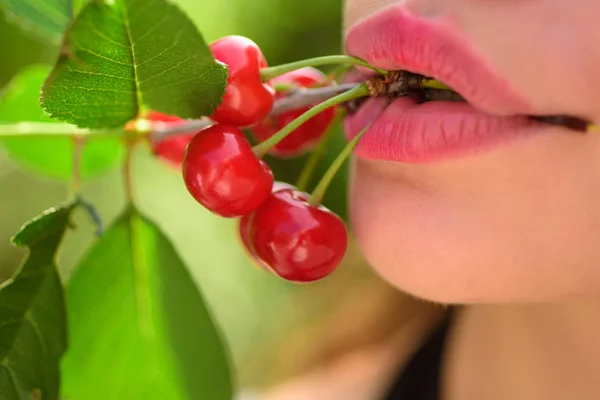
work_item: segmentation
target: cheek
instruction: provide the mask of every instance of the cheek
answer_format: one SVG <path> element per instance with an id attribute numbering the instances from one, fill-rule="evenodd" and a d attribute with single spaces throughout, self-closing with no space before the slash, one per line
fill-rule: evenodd
<path id="1" fill-rule="evenodd" d="M 401 2 L 404 0 L 346 0 L 344 3 L 344 31 L 346 31 L 355 23 L 359 20 L 368 16 L 388 5 L 394 3 Z"/>
<path id="2" fill-rule="evenodd" d="M 543 301 L 600 293 L 600 138 L 557 133 L 524 140 L 484 154 L 455 161 L 420 166 L 367 161 L 354 161 L 351 191 L 351 219 L 353 230 L 367 259 L 382 276 L 398 287 L 419 297 L 442 303 L 502 302 L 511 301 Z"/>

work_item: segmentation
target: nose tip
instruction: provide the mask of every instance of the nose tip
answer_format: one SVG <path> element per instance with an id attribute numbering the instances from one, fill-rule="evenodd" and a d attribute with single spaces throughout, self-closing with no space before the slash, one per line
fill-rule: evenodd
<path id="1" fill-rule="evenodd" d="M 405 5 L 412 13 L 421 17 L 430 18 L 436 17 L 442 15 L 446 12 L 449 7 L 451 0 L 405 0 Z"/>

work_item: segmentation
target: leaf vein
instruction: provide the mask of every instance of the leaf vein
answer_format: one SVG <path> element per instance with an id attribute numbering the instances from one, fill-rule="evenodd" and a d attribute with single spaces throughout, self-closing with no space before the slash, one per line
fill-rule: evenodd
<path id="1" fill-rule="evenodd" d="M 0 328 L 3 328 L 21 323 L 23 319 L 20 317 L 18 318 L 16 318 L 4 321 L 0 324 Z"/>
<path id="2" fill-rule="evenodd" d="M 89 54 L 108 61 L 119 65 L 123 65 L 129 67 L 133 66 L 132 65 L 132 64 L 119 61 L 103 55 L 96 53 L 91 50 L 82 47 L 78 47 L 78 50 L 81 51 L 85 52 Z"/>
<path id="3" fill-rule="evenodd" d="M 78 89 L 88 91 L 108 92 L 112 93 L 129 94 L 130 92 L 122 90 L 116 89 L 112 89 L 95 87 L 75 86 L 65 86 L 65 88 L 74 89 Z M 73 96 L 76 97 L 78 96 Z"/>
<path id="4" fill-rule="evenodd" d="M 20 400 L 25 400 L 22 396 L 18 383 L 14 374 L 11 368 L 7 365 L 9 361 L 9 360 L 8 356 L 2 363 L 1 365 L 7 372 L 11 382 L 12 383 L 16 393 L 18 394 Z"/>
<path id="5" fill-rule="evenodd" d="M 132 37 L 131 28 L 129 22 L 127 11 L 127 6 L 123 6 L 123 21 L 131 50 L 130 52 L 131 54 L 133 71 L 133 75 L 135 86 L 135 100 L 136 104 L 135 108 L 137 112 L 136 111 L 136 116 L 139 115 L 143 102 L 139 79 L 138 71 L 136 63 L 135 46 Z"/>
<path id="6" fill-rule="evenodd" d="M 153 27 L 145 32 L 141 36 L 137 38 L 137 43 L 139 43 L 154 32 L 156 30 L 167 21 L 168 21 L 171 14 L 169 13 L 164 13 L 160 20 L 155 25 L 154 23 Z"/>
<path id="7" fill-rule="evenodd" d="M 37 324 L 28 311 L 25 315 L 25 321 L 27 321 L 34 331 L 37 338 L 39 342 L 43 349 L 43 352 L 45 355 L 48 354 L 48 350 L 47 345 L 39 328 Z"/>
<path id="8" fill-rule="evenodd" d="M 184 30 L 180 30 L 176 33 L 176 37 L 172 44 L 166 47 L 161 51 L 155 55 L 145 60 L 138 64 L 138 67 L 157 58 L 161 56 L 165 53 L 169 51 L 173 48 L 179 44 L 180 37 Z"/>
<path id="9" fill-rule="evenodd" d="M 124 77 L 113 75 L 99 73 L 95 72 L 79 70 L 70 68 L 71 67 L 67 67 L 67 68 L 70 72 L 75 73 L 86 74 L 94 76 L 101 76 L 115 79 L 124 80 L 129 82 L 133 82 L 133 78 Z"/>
<path id="10" fill-rule="evenodd" d="M 25 272 L 21 271 L 17 277 L 16 276 L 15 282 L 24 279 L 29 279 L 33 277 L 37 277 L 38 275 L 42 275 L 46 273 L 51 269 L 54 267 L 50 264 L 46 264 L 30 272 Z"/>
<path id="11" fill-rule="evenodd" d="M 62 104 L 69 106 L 76 106 L 97 107 L 104 107 L 125 106 L 129 106 L 129 103 L 116 102 L 104 103 L 71 103 L 66 101 L 68 100 L 64 100 Z"/>
<path id="12" fill-rule="evenodd" d="M 138 308 L 138 322 L 141 334 L 143 338 L 150 340 L 154 338 L 154 327 L 152 326 L 151 313 L 152 303 L 148 279 L 148 266 L 142 242 L 140 244 L 141 226 L 139 226 L 142 222 L 140 218 L 136 213 L 129 216 L 129 222 L 131 246 L 131 259 L 134 272 L 134 287 L 136 303 Z"/>
<path id="13" fill-rule="evenodd" d="M 164 69 L 159 73 L 145 79 L 143 80 L 145 81 L 140 81 L 140 85 L 141 84 L 148 81 L 156 79 L 156 78 L 165 74 L 173 70 L 178 68 L 183 64 L 196 57 L 197 56 L 193 55 L 185 59 L 180 61 L 176 64 L 170 68 Z M 172 87 L 172 84 L 167 85 Z"/>
<path id="14" fill-rule="evenodd" d="M 102 39 L 107 41 L 108 42 L 123 48 L 129 49 L 129 47 L 120 43 L 106 35 L 104 32 L 95 26 L 93 20 L 89 19 L 87 24 L 90 29 L 91 33 L 92 32 Z"/>
<path id="15" fill-rule="evenodd" d="M 190 78 L 175 82 L 169 82 L 165 84 L 160 86 L 156 86 L 150 89 L 147 89 L 146 92 L 153 92 L 157 90 L 161 90 L 166 87 L 173 86 L 182 85 L 180 84 L 191 82 L 198 80 L 204 80 L 205 76 L 205 75 L 209 74 L 213 71 L 209 69 L 208 69 L 201 74 Z M 188 96 L 182 96 L 184 97 L 180 97 L 180 98 L 184 98 Z M 192 95 L 196 96 L 196 93 Z"/>

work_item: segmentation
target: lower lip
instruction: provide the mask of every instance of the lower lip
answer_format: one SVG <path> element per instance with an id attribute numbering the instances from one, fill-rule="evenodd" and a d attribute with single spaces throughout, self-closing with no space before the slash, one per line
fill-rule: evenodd
<path id="1" fill-rule="evenodd" d="M 468 156 L 506 143 L 519 138 L 539 133 L 545 125 L 520 116 L 492 116 L 482 113 L 466 103 L 437 101 L 420 104 L 409 98 L 398 99 L 388 104 L 388 99 L 373 98 L 367 100 L 355 113 L 345 118 L 344 123 L 346 134 L 349 140 L 355 136 L 370 123 L 372 124 L 359 142 L 354 152 L 359 157 L 365 159 L 382 160 L 411 163 L 425 163 L 439 161 L 444 159 Z"/>

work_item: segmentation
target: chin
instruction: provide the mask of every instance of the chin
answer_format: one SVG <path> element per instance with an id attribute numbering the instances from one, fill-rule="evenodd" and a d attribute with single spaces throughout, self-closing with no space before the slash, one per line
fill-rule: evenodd
<path id="1" fill-rule="evenodd" d="M 472 246 L 481 244 L 468 243 L 468 238 L 452 232 L 453 226 L 460 227 L 460 221 L 451 221 L 452 213 L 447 214 L 444 208 L 427 188 L 421 187 L 406 174 L 398 173 L 398 166 L 357 159 L 353 162 L 351 170 L 350 205 L 350 215 L 352 231 L 366 260 L 379 275 L 394 286 L 405 292 L 421 299 L 444 304 L 469 303 L 498 299 L 498 295 L 491 292 L 497 286 L 492 284 L 490 273 L 494 268 L 487 259 L 486 265 L 482 264 Z M 477 265 L 478 272 L 474 271 L 473 265 Z"/>
<path id="2" fill-rule="evenodd" d="M 464 185 L 455 179 L 448 186 L 440 184 L 440 166 L 420 166 L 355 159 L 352 163 L 350 193 L 350 215 L 352 231 L 365 258 L 376 272 L 395 287 L 418 298 L 442 304 L 517 303 L 561 301 L 600 293 L 600 248 L 598 241 L 600 214 L 593 205 L 593 200 L 585 201 L 582 193 L 544 191 L 557 188 L 551 179 L 541 181 L 536 194 L 521 191 L 519 182 L 514 182 L 513 193 L 504 196 L 512 182 L 494 174 L 481 163 L 470 166 L 490 173 L 488 181 L 504 180 L 508 186 L 499 185 L 495 191 L 485 184 L 486 179 L 470 182 L 466 174 Z M 458 172 L 462 167 L 469 168 L 468 161 L 460 161 L 448 169 Z M 489 164 L 495 164 L 494 157 L 490 157 Z M 574 182 L 573 186 L 587 187 Z M 550 177 L 554 169 L 549 168 Z M 538 203 L 546 199 L 546 204 Z"/>

